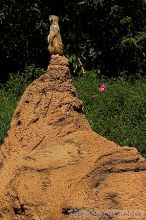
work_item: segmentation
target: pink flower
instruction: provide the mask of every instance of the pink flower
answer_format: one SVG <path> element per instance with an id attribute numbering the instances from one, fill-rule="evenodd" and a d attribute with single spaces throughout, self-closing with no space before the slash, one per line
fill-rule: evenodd
<path id="1" fill-rule="evenodd" d="M 100 92 L 104 92 L 107 88 L 108 87 L 104 84 L 100 84 L 98 87 L 98 88 Z"/>

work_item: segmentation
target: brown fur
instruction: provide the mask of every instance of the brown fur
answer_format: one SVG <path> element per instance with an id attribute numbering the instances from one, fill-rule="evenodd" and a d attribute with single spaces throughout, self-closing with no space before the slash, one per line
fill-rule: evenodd
<path id="1" fill-rule="evenodd" d="M 58 17 L 54 15 L 50 15 L 49 18 L 51 24 L 50 27 L 50 32 L 48 36 L 48 49 L 51 55 L 56 54 L 63 55 L 63 46 L 60 34 L 60 30 L 58 22 L 59 22 L 59 18 Z"/>

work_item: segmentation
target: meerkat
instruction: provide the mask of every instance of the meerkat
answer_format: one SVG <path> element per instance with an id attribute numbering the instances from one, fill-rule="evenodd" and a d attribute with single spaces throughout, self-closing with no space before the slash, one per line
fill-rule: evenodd
<path id="1" fill-rule="evenodd" d="M 58 17 L 54 15 L 50 15 L 49 17 L 50 25 L 50 32 L 48 36 L 48 49 L 50 53 L 50 55 L 57 55 L 55 54 L 63 55 L 63 45 L 60 33 L 59 23 L 59 19 Z"/>

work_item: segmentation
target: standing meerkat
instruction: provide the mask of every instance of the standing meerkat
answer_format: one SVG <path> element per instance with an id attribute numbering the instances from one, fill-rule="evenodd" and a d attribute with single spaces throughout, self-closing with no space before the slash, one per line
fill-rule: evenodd
<path id="1" fill-rule="evenodd" d="M 59 19 L 58 17 L 54 15 L 50 15 L 49 17 L 50 25 L 50 32 L 48 36 L 48 49 L 51 55 L 57 55 L 55 54 L 63 55 L 63 44 L 61 38 L 59 24 Z"/>

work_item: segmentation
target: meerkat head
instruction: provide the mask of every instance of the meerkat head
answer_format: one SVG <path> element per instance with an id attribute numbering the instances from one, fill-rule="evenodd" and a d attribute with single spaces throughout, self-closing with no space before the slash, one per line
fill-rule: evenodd
<path id="1" fill-rule="evenodd" d="M 59 22 L 59 18 L 58 17 L 54 15 L 50 15 L 49 18 L 50 23 L 54 23 L 54 24 Z"/>

